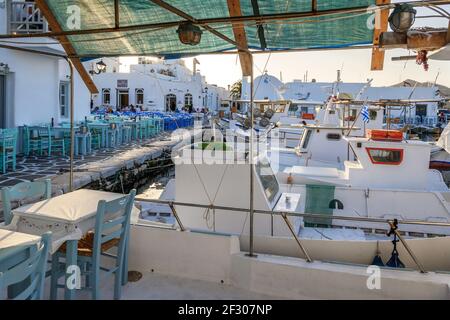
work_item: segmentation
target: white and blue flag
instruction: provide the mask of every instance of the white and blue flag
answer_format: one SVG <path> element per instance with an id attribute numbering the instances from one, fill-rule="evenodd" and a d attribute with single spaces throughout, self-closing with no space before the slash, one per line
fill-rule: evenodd
<path id="1" fill-rule="evenodd" d="M 364 122 L 367 123 L 370 121 L 369 112 L 369 107 L 366 105 L 364 105 L 361 112 L 362 117 Z"/>

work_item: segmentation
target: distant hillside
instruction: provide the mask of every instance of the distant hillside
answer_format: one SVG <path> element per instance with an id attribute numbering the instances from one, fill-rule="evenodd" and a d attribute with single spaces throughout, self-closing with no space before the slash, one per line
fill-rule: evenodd
<path id="1" fill-rule="evenodd" d="M 429 87 L 433 86 L 433 83 L 429 82 L 418 82 L 414 80 L 410 79 L 408 79 L 398 84 L 393 85 L 392 87 L 413 87 L 417 84 L 418 87 Z M 450 88 L 447 87 L 443 85 L 437 84 L 436 85 L 436 86 L 439 90 L 442 96 L 447 97 L 445 98 L 450 98 Z"/>

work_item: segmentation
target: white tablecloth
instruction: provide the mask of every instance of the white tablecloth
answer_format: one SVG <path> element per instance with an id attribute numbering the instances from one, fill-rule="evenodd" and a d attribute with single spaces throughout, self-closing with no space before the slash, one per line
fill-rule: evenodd
<path id="1" fill-rule="evenodd" d="M 32 204 L 23 206 L 12 211 L 14 215 L 12 222 L 7 228 L 14 231 L 35 235 L 41 235 L 49 231 L 52 231 L 52 245 L 50 250 L 53 254 L 66 240 L 78 240 L 90 230 L 94 229 L 98 202 L 101 200 L 110 201 L 123 197 L 124 195 L 113 193 L 84 189 Z M 136 220 L 139 215 L 139 210 L 133 206 L 132 221 Z"/>
<path id="2" fill-rule="evenodd" d="M 32 244 L 36 244 L 40 241 L 41 237 L 33 235 L 16 232 L 13 231 L 0 229 L 0 250 L 9 248 L 23 245 L 24 246 L 30 245 Z"/>

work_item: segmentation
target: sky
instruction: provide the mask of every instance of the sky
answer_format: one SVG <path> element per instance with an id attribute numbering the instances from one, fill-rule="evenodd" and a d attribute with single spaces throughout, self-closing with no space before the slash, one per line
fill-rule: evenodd
<path id="1" fill-rule="evenodd" d="M 306 72 L 308 72 L 308 80 L 314 79 L 324 82 L 336 81 L 337 75 L 337 70 L 341 69 L 341 79 L 346 82 L 365 82 L 369 79 L 373 79 L 373 86 L 382 86 L 395 84 L 407 79 L 412 79 L 422 82 L 428 81 L 434 83 L 437 77 L 437 83 L 445 85 L 450 87 L 450 61 L 439 61 L 429 60 L 429 69 L 426 73 L 422 66 L 417 65 L 414 60 L 397 62 L 392 62 L 390 57 L 409 55 L 408 50 L 397 49 L 387 51 L 383 71 L 370 72 L 371 56 L 371 50 L 351 50 L 319 52 L 300 52 L 264 54 L 254 55 L 255 69 L 255 77 L 263 73 L 264 67 L 267 62 L 267 72 L 279 78 L 282 77 L 283 82 L 288 82 L 297 79 L 303 80 Z M 206 78 L 208 83 L 225 87 L 242 78 L 239 61 L 235 55 L 203 55 L 196 58 L 201 64 L 197 67 Z M 417 19 L 414 28 L 423 26 L 438 27 L 447 27 L 450 20 L 443 18 L 428 18 L 424 19 Z M 417 16 L 436 15 L 433 11 L 426 9 L 418 9 Z M 192 58 L 185 60 L 188 67 L 192 69 Z M 441 7 L 450 12 L 450 5 Z M 410 55 L 415 54 L 411 50 Z"/>

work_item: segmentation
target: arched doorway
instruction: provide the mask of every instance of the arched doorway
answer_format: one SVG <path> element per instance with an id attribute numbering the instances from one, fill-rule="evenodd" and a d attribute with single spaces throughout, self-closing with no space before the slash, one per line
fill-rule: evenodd
<path id="1" fill-rule="evenodd" d="M 165 100 L 166 104 L 165 108 L 166 112 L 174 112 L 176 109 L 176 104 L 177 102 L 176 95 L 172 94 L 167 94 Z"/>

